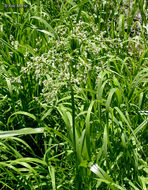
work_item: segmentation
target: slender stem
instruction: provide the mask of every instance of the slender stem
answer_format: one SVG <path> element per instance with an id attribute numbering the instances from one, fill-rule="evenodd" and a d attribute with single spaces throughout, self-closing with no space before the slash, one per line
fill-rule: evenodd
<path id="1" fill-rule="evenodd" d="M 73 84 L 71 82 L 71 96 L 72 110 L 72 120 L 73 134 L 73 140 L 74 148 L 76 151 L 76 145 L 75 132 L 75 109 L 74 96 L 73 88 Z"/>
<path id="2" fill-rule="evenodd" d="M 72 110 L 72 120 L 73 134 L 73 144 L 75 157 L 76 163 L 76 189 L 79 189 L 80 185 L 80 181 L 78 167 L 78 162 L 76 150 L 76 142 L 75 127 L 75 107 L 74 94 L 73 87 L 73 83 L 71 83 L 71 96 Z"/>

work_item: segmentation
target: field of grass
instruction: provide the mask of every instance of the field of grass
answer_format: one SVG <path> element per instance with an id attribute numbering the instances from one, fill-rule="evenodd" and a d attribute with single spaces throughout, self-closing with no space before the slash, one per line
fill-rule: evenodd
<path id="1" fill-rule="evenodd" d="M 148 185 L 148 59 L 148 0 L 22 0 L 2 0 L 0 4 L 0 190 L 7 190 L 134 190 L 148 190 Z"/>

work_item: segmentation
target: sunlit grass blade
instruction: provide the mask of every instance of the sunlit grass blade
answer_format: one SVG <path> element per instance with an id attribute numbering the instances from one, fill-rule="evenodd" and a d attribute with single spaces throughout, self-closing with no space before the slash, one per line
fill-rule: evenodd
<path id="1" fill-rule="evenodd" d="M 45 128 L 25 128 L 23 129 L 16 130 L 10 131 L 12 130 L 8 131 L 0 131 L 0 138 L 13 137 L 11 136 L 26 135 L 31 134 L 44 133 Z"/>
<path id="2" fill-rule="evenodd" d="M 47 27 L 49 31 L 46 32 L 49 32 L 51 34 L 57 39 L 58 37 L 54 30 L 50 25 L 50 24 L 47 23 L 47 21 L 40 17 L 34 16 L 32 16 L 31 19 L 35 19 L 44 24 L 45 26 L 46 27 Z"/>

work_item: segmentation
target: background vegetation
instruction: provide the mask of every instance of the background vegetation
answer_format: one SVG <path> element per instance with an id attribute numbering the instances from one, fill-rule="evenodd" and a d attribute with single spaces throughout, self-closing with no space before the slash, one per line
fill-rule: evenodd
<path id="1" fill-rule="evenodd" d="M 147 127 L 148 119 L 148 84 L 148 31 L 147 16 L 148 2 L 143 0 L 41 0 L 22 0 L 18 1 L 10 0 L 2 0 L 0 7 L 0 132 L 0 188 L 5 190 L 9 189 L 28 190 L 45 190 L 49 189 L 56 190 L 93 190 L 97 189 L 146 190 L 148 185 L 148 167 L 147 163 L 148 153 L 148 131 Z"/>

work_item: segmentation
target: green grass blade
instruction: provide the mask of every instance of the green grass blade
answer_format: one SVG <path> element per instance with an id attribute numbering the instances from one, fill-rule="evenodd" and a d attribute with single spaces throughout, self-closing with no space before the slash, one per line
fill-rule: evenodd
<path id="1" fill-rule="evenodd" d="M 23 129 L 16 130 L 10 131 L 0 131 L 0 138 L 12 137 L 13 136 L 24 135 L 33 134 L 44 133 L 45 128 L 25 128 Z"/>
<path id="2" fill-rule="evenodd" d="M 49 31 L 46 32 L 48 32 L 56 38 L 54 39 L 58 39 L 58 37 L 56 33 L 52 27 L 51 28 L 50 24 L 48 24 L 46 20 L 45 20 L 40 17 L 36 16 L 32 16 L 31 19 L 35 19 L 44 24 L 46 28 L 48 28 Z"/>

